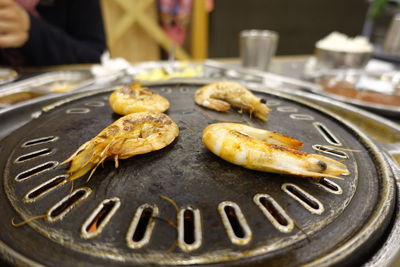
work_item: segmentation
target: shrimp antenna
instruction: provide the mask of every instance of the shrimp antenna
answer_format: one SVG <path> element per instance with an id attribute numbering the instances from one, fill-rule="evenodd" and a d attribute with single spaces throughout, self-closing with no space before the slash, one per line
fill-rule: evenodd
<path id="1" fill-rule="evenodd" d="M 71 185 L 70 192 L 69 191 L 70 195 L 73 191 L 74 189 L 74 180 L 71 181 Z"/>
<path id="2" fill-rule="evenodd" d="M 42 215 L 40 215 L 29 218 L 28 219 L 23 221 L 19 223 L 15 223 L 14 220 L 14 218 L 12 218 L 11 222 L 12 226 L 17 227 L 19 227 L 31 222 L 38 219 L 44 218 L 47 216 L 44 214 Z"/>
<path id="3" fill-rule="evenodd" d="M 189 127 L 188 123 L 182 120 L 178 121 L 182 123 L 183 123 L 186 129 L 187 129 L 193 133 L 194 135 L 198 135 L 201 136 L 201 134 L 200 133 L 196 133 L 193 129 Z"/>
<path id="4" fill-rule="evenodd" d="M 166 200 L 173 205 L 177 213 L 179 212 L 179 208 L 175 201 L 168 197 L 163 195 L 159 195 L 161 199 L 162 197 L 165 201 Z"/>
<path id="5" fill-rule="evenodd" d="M 224 122 L 237 123 L 241 123 L 245 121 L 243 120 L 226 120 L 218 119 L 207 112 L 203 110 L 199 109 L 196 109 L 210 119 L 215 121 Z"/>
<path id="6" fill-rule="evenodd" d="M 294 225 L 299 231 L 303 233 L 308 241 L 311 242 L 311 238 L 309 236 L 295 220 L 292 221 L 294 221 Z"/>

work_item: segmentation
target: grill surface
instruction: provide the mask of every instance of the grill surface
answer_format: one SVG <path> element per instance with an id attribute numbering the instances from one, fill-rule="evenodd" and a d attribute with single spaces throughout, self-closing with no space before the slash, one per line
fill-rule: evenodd
<path id="1" fill-rule="evenodd" d="M 188 264 L 263 264 L 267 262 L 272 266 L 308 264 L 359 264 L 375 247 L 389 221 L 393 208 L 394 187 L 387 167 L 373 144 L 367 138 L 316 107 L 288 97 L 258 93 L 272 110 L 268 121 L 264 122 L 234 111 L 218 113 L 194 105 L 193 94 L 200 85 L 165 83 L 151 86 L 152 90 L 168 98 L 172 104 L 168 114 L 180 126 L 180 134 L 171 145 L 161 150 L 121 161 L 118 170 L 111 161 L 98 168 L 90 181 L 86 181 L 87 176 L 76 181 L 73 186 L 65 181 L 66 166 L 58 166 L 81 144 L 90 139 L 119 117 L 108 106 L 108 92 L 101 92 L 60 105 L 22 127 L 1 142 L 2 157 L 0 164 L 3 175 L 2 191 L 6 193 L 0 200 L 4 230 L 0 233 L 3 253 L 14 262 L 36 262 L 48 265 L 63 264 L 107 265 L 111 263 L 120 265 L 147 264 L 177 265 Z M 249 125 L 282 133 L 305 142 L 302 150 L 311 153 L 320 152 L 345 163 L 352 173 L 343 180 L 325 179 L 319 183 L 312 180 L 247 170 L 224 161 L 207 150 L 201 142 L 201 132 L 209 124 L 219 120 L 241 121 Z M 10 225 L 14 216 L 18 222 L 43 213 L 47 216 L 17 229 Z M 323 151 L 327 145 L 360 150 L 356 152 Z M 177 205 L 178 211 L 167 198 L 172 199 Z"/>

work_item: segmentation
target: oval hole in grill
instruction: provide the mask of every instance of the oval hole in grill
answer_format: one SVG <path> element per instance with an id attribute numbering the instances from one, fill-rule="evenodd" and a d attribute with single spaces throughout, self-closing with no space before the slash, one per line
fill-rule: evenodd
<path id="1" fill-rule="evenodd" d="M 90 188 L 80 188 L 68 195 L 60 201 L 53 206 L 47 213 L 46 219 L 51 222 L 57 221 L 63 217 L 69 212 L 80 202 L 84 199 L 88 197 L 91 192 Z"/>
<path id="2" fill-rule="evenodd" d="M 314 197 L 308 193 L 297 186 L 293 184 L 292 184 L 287 183 L 282 185 L 282 189 L 301 204 L 304 207 L 309 211 L 314 214 L 321 214 L 324 210 L 322 203 L 321 203 Z"/>
<path id="3" fill-rule="evenodd" d="M 349 158 L 347 154 L 347 153 L 343 152 L 345 151 L 335 150 L 334 148 L 321 145 L 319 145 L 317 144 L 312 146 L 314 150 L 327 154 L 343 159 L 345 159 Z"/>
<path id="4" fill-rule="evenodd" d="M 193 244 L 195 241 L 195 237 L 194 230 L 195 232 L 194 225 L 194 215 L 193 211 L 189 210 L 185 210 L 183 214 L 183 223 L 184 233 L 184 237 L 183 239 L 186 244 Z"/>
<path id="5" fill-rule="evenodd" d="M 51 149 L 47 148 L 44 149 L 36 151 L 23 155 L 19 157 L 14 161 L 17 163 L 19 163 L 32 159 L 42 156 L 49 155 L 52 151 Z"/>
<path id="6" fill-rule="evenodd" d="M 326 179 L 327 178 L 322 178 L 317 182 L 317 186 L 318 185 L 323 188 L 327 191 L 334 194 L 338 194 L 338 195 L 343 193 L 343 191 L 341 187 L 335 183 L 330 180 Z"/>
<path id="7" fill-rule="evenodd" d="M 228 219 L 232 229 L 234 233 L 237 238 L 244 238 L 245 234 L 244 235 L 244 231 L 238 219 L 236 212 L 234 208 L 230 206 L 225 206 L 224 209 L 224 211 Z"/>
<path id="8" fill-rule="evenodd" d="M 85 105 L 91 107 L 101 107 L 105 105 L 104 102 L 100 101 L 89 101 L 91 102 L 86 102 Z"/>
<path id="9" fill-rule="evenodd" d="M 253 199 L 256 204 L 272 224 L 276 228 L 280 231 L 286 233 L 292 231 L 294 227 L 294 220 L 289 217 L 285 211 L 273 198 L 266 194 L 256 194 Z"/>
<path id="10" fill-rule="evenodd" d="M 242 245 L 247 244 L 251 239 L 251 231 L 243 214 L 240 209 L 238 205 L 234 203 L 229 201 L 221 202 L 218 209 L 222 218 L 222 220 L 232 243 Z"/>
<path id="11" fill-rule="evenodd" d="M 200 219 L 200 211 L 191 207 L 187 207 L 180 210 L 178 214 L 178 244 L 182 250 L 187 251 L 195 250 L 200 247 L 202 240 L 202 233 Z"/>
<path id="12" fill-rule="evenodd" d="M 145 208 L 142 212 L 135 231 L 132 237 L 132 241 L 134 242 L 138 242 L 142 241 L 144 237 L 151 218 L 152 218 L 153 210 L 152 208 Z"/>
<path id="13" fill-rule="evenodd" d="M 186 87 L 181 87 L 180 90 L 181 93 L 186 93 L 190 90 Z"/>
<path id="14" fill-rule="evenodd" d="M 295 120 L 314 120 L 314 117 L 310 115 L 306 114 L 290 114 L 289 117 Z"/>
<path id="15" fill-rule="evenodd" d="M 168 94 L 172 93 L 172 89 L 168 87 L 169 88 L 165 88 L 165 87 L 161 89 L 161 91 L 167 93 Z"/>
<path id="16" fill-rule="evenodd" d="M 26 202 L 32 202 L 38 199 L 46 194 L 51 191 L 67 182 L 66 178 L 70 175 L 59 175 L 48 181 L 40 185 L 27 193 L 23 200 Z"/>
<path id="17" fill-rule="evenodd" d="M 30 140 L 21 145 L 23 146 L 21 147 L 28 147 L 45 143 L 53 142 L 57 140 L 59 138 L 55 136 L 49 136 L 47 137 L 43 137 L 35 139 Z"/>
<path id="18" fill-rule="evenodd" d="M 111 199 L 107 199 L 102 202 L 89 217 L 82 226 L 81 231 L 81 235 L 85 238 L 90 238 L 100 234 L 111 218 L 119 207 L 120 205 L 120 200 L 117 198 L 113 198 Z"/>
<path id="19" fill-rule="evenodd" d="M 275 106 L 279 106 L 281 103 L 280 101 L 274 100 L 267 100 L 266 106 L 267 105 L 269 107 Z"/>
<path id="20" fill-rule="evenodd" d="M 278 111 L 283 112 L 296 112 L 299 110 L 295 107 L 287 106 L 281 106 L 277 108 Z"/>
<path id="21" fill-rule="evenodd" d="M 260 197 L 259 201 L 266 209 L 275 219 L 279 224 L 283 226 L 287 226 L 289 224 L 288 222 L 282 214 L 278 211 L 273 202 L 272 202 L 268 199 L 264 197 Z"/>
<path id="22" fill-rule="evenodd" d="M 341 142 L 338 139 L 326 126 L 319 122 L 314 122 L 314 125 L 324 138 L 327 142 L 333 145 L 340 146 L 342 146 Z"/>
<path id="23" fill-rule="evenodd" d="M 54 168 L 58 165 L 58 162 L 56 161 L 50 161 L 37 166 L 18 174 L 15 179 L 18 182 L 25 180 L 39 174 Z"/>
<path id="24" fill-rule="evenodd" d="M 142 204 L 136 211 L 128 231 L 126 238 L 127 243 L 130 248 L 138 248 L 142 247 L 148 243 L 150 239 L 151 234 L 155 224 L 154 218 L 158 215 L 158 207 L 147 204 Z"/>
<path id="25" fill-rule="evenodd" d="M 67 109 L 66 112 L 68 114 L 82 114 L 89 113 L 90 111 L 90 109 L 86 108 L 69 108 L 71 109 Z"/>

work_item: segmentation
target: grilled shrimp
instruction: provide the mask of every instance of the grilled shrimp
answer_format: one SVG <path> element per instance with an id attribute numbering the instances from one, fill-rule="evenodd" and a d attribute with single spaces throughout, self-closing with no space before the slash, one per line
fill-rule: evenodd
<path id="1" fill-rule="evenodd" d="M 82 145 L 66 160 L 61 164 L 72 162 L 67 172 L 70 174 L 68 180 L 71 181 L 80 177 L 91 171 L 89 179 L 99 165 L 109 158 L 114 159 L 116 168 L 118 168 L 118 160 L 123 159 L 161 149 L 172 143 L 179 133 L 179 129 L 175 122 L 168 116 L 162 113 L 148 112 L 139 112 L 130 114 L 122 117 L 104 129 L 95 137 Z"/>
<path id="2" fill-rule="evenodd" d="M 350 173 L 345 165 L 330 158 L 321 155 L 311 154 L 298 150 L 302 146 L 302 142 L 280 134 L 247 126 L 241 124 L 227 123 L 216 123 L 206 127 L 203 132 L 203 142 L 208 149 L 221 158 L 229 162 L 249 169 L 305 177 L 323 178 L 324 177 L 339 178 L 338 175 L 346 175 Z"/>
<path id="3" fill-rule="evenodd" d="M 257 97 L 242 85 L 238 83 L 234 82 L 229 82 L 226 81 L 222 82 L 217 82 L 209 84 L 198 89 L 195 94 L 195 102 L 199 105 L 211 109 L 218 111 L 226 111 L 230 109 L 231 105 L 249 111 L 250 115 L 254 114 L 254 116 L 263 120 L 268 118 L 264 116 L 269 113 L 270 109 L 265 105 L 265 101 Z"/>
<path id="4" fill-rule="evenodd" d="M 131 113 L 147 111 L 156 112 L 162 112 L 166 111 L 169 107 L 169 101 L 161 95 L 154 93 L 147 89 L 142 87 L 140 82 L 136 82 L 130 85 L 126 85 L 119 88 L 112 93 L 109 98 L 109 102 L 111 107 L 113 111 L 121 115 L 127 115 Z"/>

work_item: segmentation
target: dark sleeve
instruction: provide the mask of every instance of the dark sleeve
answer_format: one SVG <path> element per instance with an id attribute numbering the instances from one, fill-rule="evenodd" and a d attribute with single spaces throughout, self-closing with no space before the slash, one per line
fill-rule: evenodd
<path id="1" fill-rule="evenodd" d="M 101 54 L 105 51 L 105 39 L 102 19 L 100 7 L 98 0 L 70 0 L 66 1 L 59 1 L 61 4 L 51 7 L 45 8 L 41 17 L 30 15 L 31 25 L 28 42 L 21 49 L 29 65 L 38 66 L 66 64 L 89 63 L 94 63 L 99 62 Z"/>

